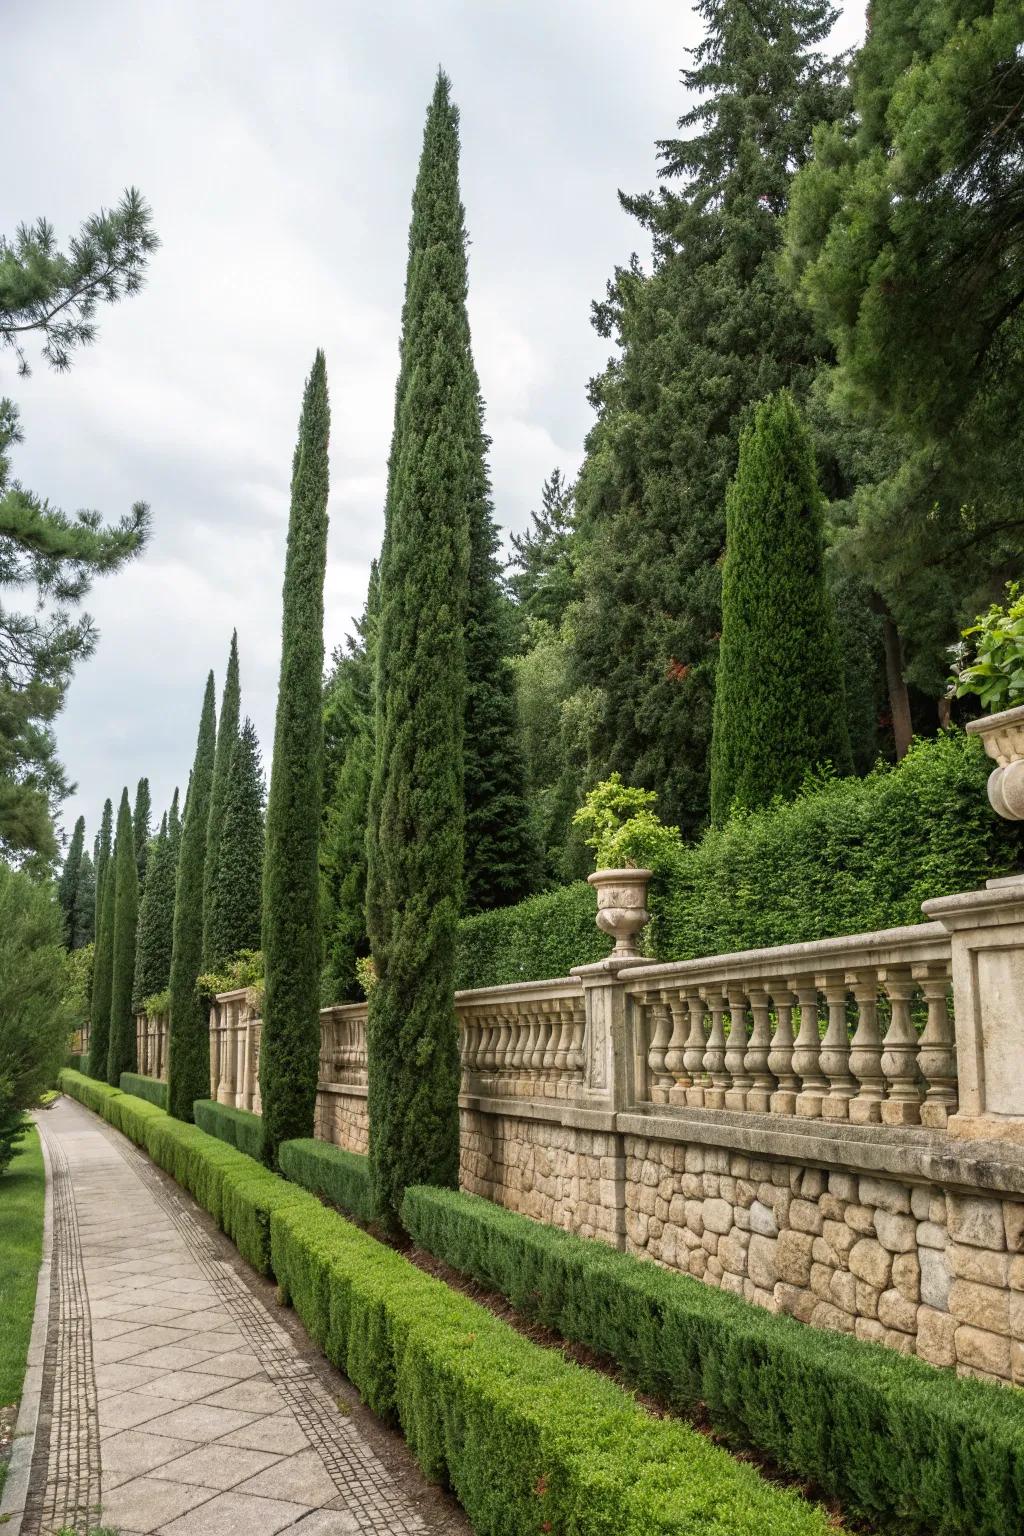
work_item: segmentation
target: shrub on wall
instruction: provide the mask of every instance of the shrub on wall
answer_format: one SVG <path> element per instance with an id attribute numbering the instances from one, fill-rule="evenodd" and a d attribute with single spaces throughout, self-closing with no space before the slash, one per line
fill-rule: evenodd
<path id="1" fill-rule="evenodd" d="M 529 898 L 518 904 L 461 920 L 458 931 L 457 988 L 463 989 L 563 976 L 574 966 L 602 959 L 609 953 L 610 940 L 596 928 L 596 899 L 593 889 L 583 881 Z"/>

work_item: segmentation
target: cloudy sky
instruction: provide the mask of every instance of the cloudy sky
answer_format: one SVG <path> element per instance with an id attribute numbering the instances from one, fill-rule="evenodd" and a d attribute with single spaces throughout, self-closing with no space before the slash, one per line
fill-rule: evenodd
<path id="1" fill-rule="evenodd" d="M 0 196 L 0 230 L 45 213 L 63 240 L 85 216 L 134 183 L 151 202 L 162 243 L 142 295 L 102 314 L 99 341 L 62 377 L 37 364 L 30 379 L 16 379 L 10 354 L 0 354 L 0 391 L 18 400 L 26 439 L 13 464 L 23 483 L 71 511 L 88 505 L 118 517 L 138 498 L 151 503 L 155 531 L 143 558 L 95 587 L 89 605 L 102 633 L 96 656 L 77 673 L 59 727 L 60 753 L 80 788 L 65 809 L 68 827 L 81 811 L 93 836 L 103 798 L 148 773 L 158 812 L 188 775 L 206 670 L 215 667 L 219 692 L 232 626 L 239 628 L 243 699 L 268 753 L 273 730 L 288 482 L 302 383 L 317 346 L 326 350 L 333 414 L 326 644 L 339 644 L 363 604 L 369 563 L 379 548 L 410 199 L 427 102 L 439 62 L 448 70 L 462 115 L 462 186 L 470 238 L 470 310 L 476 359 L 487 407 L 497 519 L 505 531 L 523 528 L 549 469 L 576 470 L 591 417 L 584 391 L 608 351 L 588 320 L 613 266 L 638 248 L 639 229 L 618 207 L 616 193 L 653 184 L 656 138 L 669 135 L 685 104 L 678 71 L 702 29 L 691 5 L 672 0 L 247 0 L 5 0 L 4 35 L 7 150 Z M 834 36 L 837 48 L 860 40 L 864 0 L 848 0 Z"/>

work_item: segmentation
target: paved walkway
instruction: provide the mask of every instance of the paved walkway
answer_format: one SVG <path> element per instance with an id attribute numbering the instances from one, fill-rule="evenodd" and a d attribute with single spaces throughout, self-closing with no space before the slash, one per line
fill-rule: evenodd
<path id="1" fill-rule="evenodd" d="M 131 1536 L 266 1536 L 293 1530 L 309 1535 L 468 1533 L 469 1527 L 450 1501 L 422 1481 L 402 1443 L 368 1419 L 348 1385 L 315 1353 L 292 1317 L 275 1308 L 272 1289 L 253 1276 L 196 1205 L 125 1139 L 74 1102 L 64 1098 L 39 1120 L 51 1167 L 53 1255 L 40 1413 L 22 1528 L 23 1536 L 47 1536 L 65 1526 L 82 1533 L 101 1525 Z"/>

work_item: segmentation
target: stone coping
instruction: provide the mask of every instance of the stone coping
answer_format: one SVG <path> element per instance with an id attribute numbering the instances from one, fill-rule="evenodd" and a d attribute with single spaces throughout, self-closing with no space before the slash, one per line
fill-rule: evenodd
<path id="1" fill-rule="evenodd" d="M 317 1092 L 365 1099 L 368 1095 L 368 1087 L 366 1083 L 345 1083 L 334 1081 L 318 1081 Z"/>

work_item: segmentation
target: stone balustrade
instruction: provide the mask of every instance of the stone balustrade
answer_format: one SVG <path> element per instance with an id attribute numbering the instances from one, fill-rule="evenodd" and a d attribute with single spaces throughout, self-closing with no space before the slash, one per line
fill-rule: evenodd
<path id="1" fill-rule="evenodd" d="M 915 1125 L 943 1129 L 957 1109 L 957 1067 L 949 934 L 939 922 L 851 937 L 746 952 L 667 965 L 641 966 L 625 974 L 632 1039 L 635 1102 L 894 1126 Z"/>
<path id="2" fill-rule="evenodd" d="M 586 1016 L 583 990 L 575 977 L 456 993 L 456 1010 L 459 1026 L 464 1093 L 489 1097 L 573 1100 L 579 1096 L 584 1086 Z"/>
<path id="3" fill-rule="evenodd" d="M 250 994 L 246 988 L 217 995 L 212 1004 L 210 1014 L 210 1098 L 221 1104 L 257 1113 L 261 1112 L 259 1085 L 259 1053 L 262 1022 L 250 1003 Z"/>
<path id="4" fill-rule="evenodd" d="M 136 1015 L 136 1069 L 140 1074 L 163 1081 L 167 1081 L 168 1065 L 169 1012 L 152 1015 L 140 1011 Z"/>

